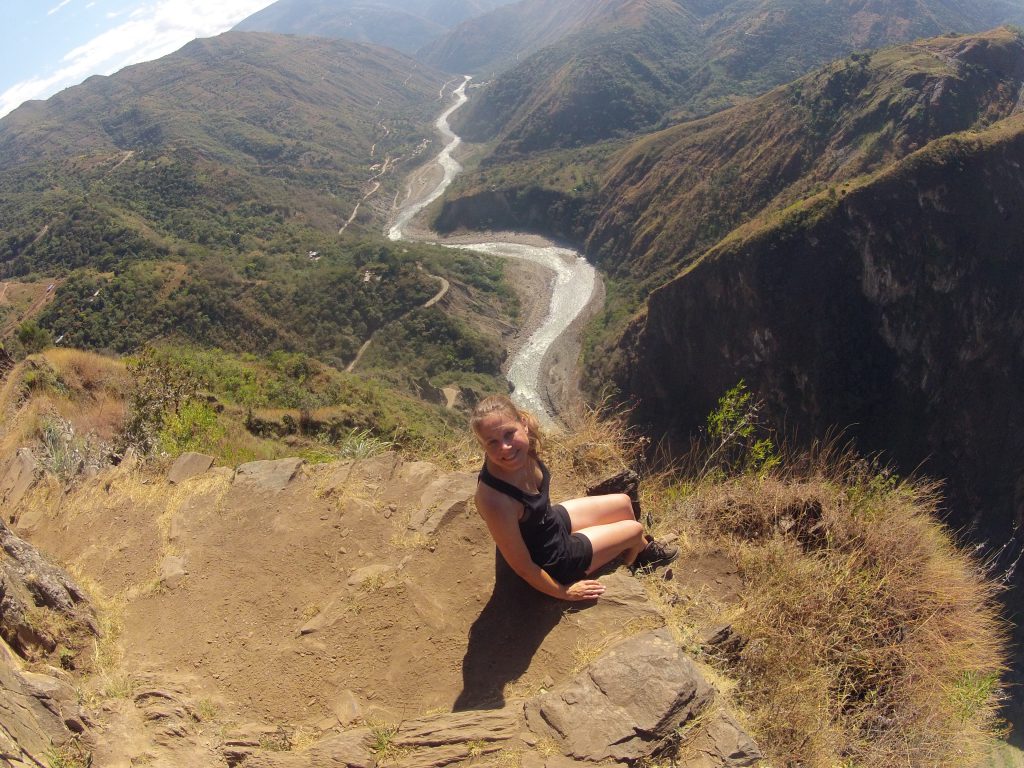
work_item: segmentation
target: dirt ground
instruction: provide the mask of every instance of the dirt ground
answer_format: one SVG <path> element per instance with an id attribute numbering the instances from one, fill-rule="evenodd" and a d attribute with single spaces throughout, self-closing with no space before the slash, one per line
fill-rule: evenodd
<path id="1" fill-rule="evenodd" d="M 469 501 L 475 482 L 474 473 L 444 473 L 425 463 L 401 464 L 392 453 L 366 462 L 307 466 L 281 491 L 243 484 L 225 467 L 178 485 L 129 469 L 116 470 L 69 494 L 54 486 L 37 488 L 17 523 L 18 531 L 69 568 L 103 604 L 100 612 L 108 618 L 107 660 L 99 678 L 124 682 L 94 694 L 105 704 L 96 768 L 126 766 L 171 747 L 149 741 L 138 712 L 121 699 L 141 686 L 180 692 L 220 735 L 251 722 L 321 735 L 355 720 L 390 724 L 431 713 L 495 707 L 568 679 L 613 637 L 661 623 L 653 609 L 635 613 L 644 588 L 634 578 L 630 602 L 612 595 L 589 607 L 556 601 L 534 592 L 499 562 L 485 527 Z M 453 510 L 438 531 L 426 534 L 413 523 L 423 506 L 423 487 L 443 487 L 428 507 Z"/>
<path id="2" fill-rule="evenodd" d="M 0 281 L 0 339 L 12 334 L 19 324 L 36 316 L 53 300 L 60 281 L 45 280 L 31 283 L 15 281 Z M 54 289 L 48 290 L 52 284 Z"/>

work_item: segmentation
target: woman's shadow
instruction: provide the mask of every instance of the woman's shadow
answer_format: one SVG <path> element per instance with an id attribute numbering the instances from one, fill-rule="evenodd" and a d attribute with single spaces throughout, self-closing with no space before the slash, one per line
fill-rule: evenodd
<path id="1" fill-rule="evenodd" d="M 534 655 L 546 636 L 559 622 L 567 610 L 577 611 L 588 607 L 594 603 L 569 603 L 546 596 L 528 585 L 509 567 L 500 553 L 495 550 L 495 585 L 490 599 L 470 629 L 467 648 L 463 662 L 463 688 L 453 706 L 453 711 L 477 709 L 497 709 L 504 706 L 504 686 L 518 678 L 527 670 Z"/>

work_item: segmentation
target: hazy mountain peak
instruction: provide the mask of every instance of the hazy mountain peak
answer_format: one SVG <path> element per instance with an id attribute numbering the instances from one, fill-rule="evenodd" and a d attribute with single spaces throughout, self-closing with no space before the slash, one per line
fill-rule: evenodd
<path id="1" fill-rule="evenodd" d="M 277 2 L 245 19 L 235 27 L 239 30 L 333 37 L 383 45 L 408 53 L 413 53 L 431 40 L 438 38 L 460 22 L 506 4 L 508 0 L 279 0 Z"/>

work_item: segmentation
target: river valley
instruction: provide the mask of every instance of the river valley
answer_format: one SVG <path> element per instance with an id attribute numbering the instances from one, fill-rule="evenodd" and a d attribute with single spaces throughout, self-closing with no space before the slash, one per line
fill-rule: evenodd
<path id="1" fill-rule="evenodd" d="M 533 236 L 519 233 L 489 233 L 486 240 L 464 237 L 439 239 L 421 232 L 412 225 L 416 217 L 442 196 L 463 168 L 454 156 L 462 141 L 450 128 L 449 118 L 469 100 L 466 90 L 471 80 L 467 77 L 453 93 L 454 101 L 434 123 L 446 145 L 426 169 L 421 168 L 414 177 L 429 169 L 435 176 L 441 170 L 441 180 L 426 185 L 410 182 L 408 198 L 399 208 L 395 222 L 388 232 L 390 240 L 430 240 L 446 247 L 470 250 L 532 264 L 546 271 L 550 298 L 523 291 L 520 300 L 546 303 L 546 313 L 537 328 L 523 328 L 504 370 L 513 388 L 512 398 L 550 423 L 571 406 L 579 347 L 579 327 L 583 316 L 603 298 L 603 287 L 596 271 L 580 253 Z"/>

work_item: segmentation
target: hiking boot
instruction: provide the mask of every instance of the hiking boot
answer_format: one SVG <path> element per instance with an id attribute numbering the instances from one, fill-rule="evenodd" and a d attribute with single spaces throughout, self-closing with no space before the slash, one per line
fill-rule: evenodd
<path id="1" fill-rule="evenodd" d="M 634 572 L 640 569 L 651 569 L 672 563 L 678 556 L 679 552 L 678 547 L 661 544 L 652 538 L 645 548 L 637 556 L 630 568 Z"/>

